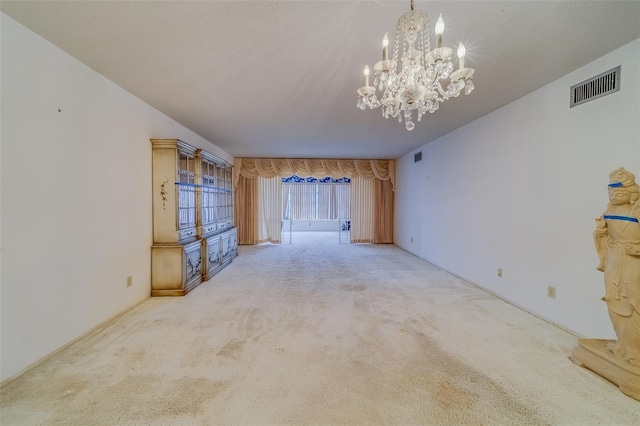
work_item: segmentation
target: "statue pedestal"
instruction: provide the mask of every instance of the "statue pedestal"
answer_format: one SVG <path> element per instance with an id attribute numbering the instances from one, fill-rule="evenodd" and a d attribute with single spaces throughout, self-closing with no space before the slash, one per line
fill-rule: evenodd
<path id="1" fill-rule="evenodd" d="M 576 348 L 571 353 L 570 360 L 579 366 L 589 369 L 607 380 L 618 386 L 621 391 L 627 395 L 635 399 L 640 401 L 640 367 L 633 366 L 616 358 L 607 348 L 608 345 L 616 342 L 612 340 L 588 339 L 580 339 Z"/>

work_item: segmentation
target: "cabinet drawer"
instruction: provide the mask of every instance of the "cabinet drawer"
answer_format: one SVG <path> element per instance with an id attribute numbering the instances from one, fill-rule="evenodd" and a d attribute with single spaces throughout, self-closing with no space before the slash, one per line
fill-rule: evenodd
<path id="1" fill-rule="evenodd" d="M 181 230 L 178 231 L 179 235 L 179 240 L 182 241 L 195 238 L 196 234 L 196 230 L 193 228 L 190 228 Z"/>
<path id="2" fill-rule="evenodd" d="M 203 225 L 202 228 L 202 235 L 205 235 L 213 232 L 217 230 L 218 228 L 217 224 L 213 223 L 215 224 L 211 224 Z"/>

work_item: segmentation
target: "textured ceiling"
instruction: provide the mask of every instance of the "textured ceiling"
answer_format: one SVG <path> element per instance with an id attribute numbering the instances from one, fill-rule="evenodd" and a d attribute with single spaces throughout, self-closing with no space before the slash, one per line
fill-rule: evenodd
<path id="1" fill-rule="evenodd" d="M 396 19 L 409 9 L 409 1 L 171 1 L 167 2 L 137 1 L 117 2 L 109 1 L 1 1 L 1 10 L 135 95 L 234 156 L 330 158 L 396 158 L 526 94 L 635 39 L 640 37 L 640 1 L 450 1 L 416 2 L 416 8 L 428 11 L 432 29 L 439 12 L 445 17 L 444 45 L 455 47 L 460 40 L 467 46 L 467 65 L 476 68 L 474 93 L 445 102 L 437 112 L 425 116 L 411 133 L 396 121 L 382 119 L 379 110 L 360 111 L 356 107 L 356 89 L 362 85 L 362 67 L 379 61 L 381 36 L 387 31 L 393 36 Z"/>

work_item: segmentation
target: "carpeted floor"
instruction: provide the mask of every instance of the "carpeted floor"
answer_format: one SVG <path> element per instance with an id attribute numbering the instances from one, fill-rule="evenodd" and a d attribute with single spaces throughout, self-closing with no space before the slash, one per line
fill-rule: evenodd
<path id="1" fill-rule="evenodd" d="M 1 425 L 254 425 L 411 425 L 518 425 L 565 424 L 640 425 L 640 404 L 597 376 L 572 364 L 567 358 L 577 338 L 470 285 L 392 245 L 339 245 L 336 238 L 313 241 L 295 238 L 292 245 L 243 246 L 233 263 L 212 279 L 183 298 L 152 298 L 102 329 L 56 355 L 1 389 Z"/>

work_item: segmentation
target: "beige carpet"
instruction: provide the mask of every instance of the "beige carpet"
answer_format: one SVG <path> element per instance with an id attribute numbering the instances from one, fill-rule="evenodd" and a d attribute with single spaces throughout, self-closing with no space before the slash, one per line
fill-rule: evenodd
<path id="1" fill-rule="evenodd" d="M 280 245 L 243 246 L 233 264 L 183 298 L 152 298 L 104 328 L 46 361 L 1 389 L 1 425 L 59 424 L 64 425 L 150 425 L 269 424 L 280 425 L 371 424 L 388 425 L 431 424 L 435 425 L 618 424 L 640 425 L 640 404 L 619 392 L 617 388 L 566 359 L 578 339 L 399 249 L 388 245 L 337 245 L 334 239 Z"/>

